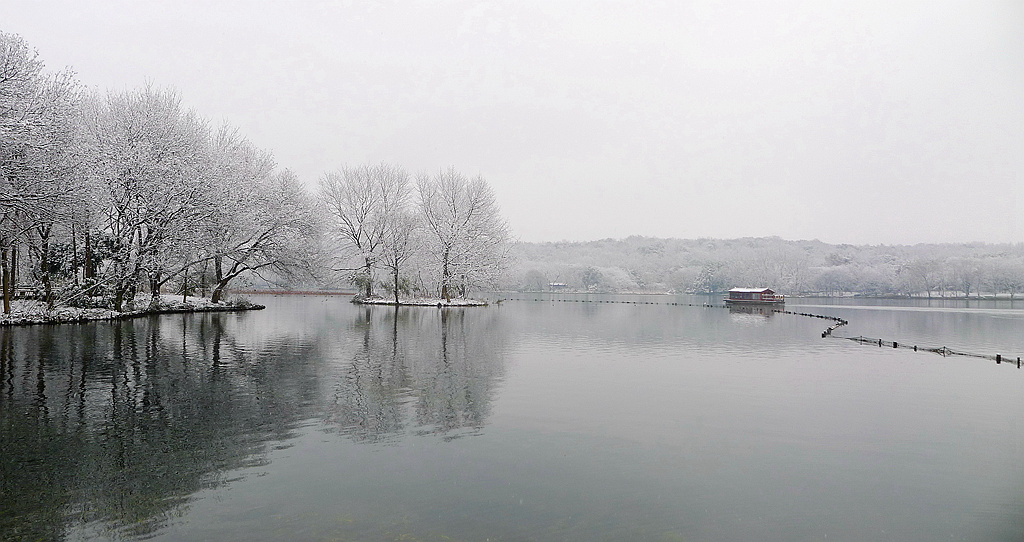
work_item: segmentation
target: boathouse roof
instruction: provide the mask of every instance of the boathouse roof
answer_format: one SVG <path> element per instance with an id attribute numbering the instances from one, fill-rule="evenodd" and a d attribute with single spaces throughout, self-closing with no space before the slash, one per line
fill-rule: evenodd
<path id="1" fill-rule="evenodd" d="M 767 288 L 753 288 L 737 287 L 729 290 L 729 292 L 744 293 L 774 293 L 771 289 Z"/>

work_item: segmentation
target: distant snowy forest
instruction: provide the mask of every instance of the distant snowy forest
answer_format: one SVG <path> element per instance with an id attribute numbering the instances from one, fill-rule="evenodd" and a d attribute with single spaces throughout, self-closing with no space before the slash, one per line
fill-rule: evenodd
<path id="1" fill-rule="evenodd" d="M 663 239 L 634 236 L 625 239 L 578 242 L 519 243 L 514 249 L 517 261 L 505 287 L 522 291 L 574 290 L 572 291 L 714 293 L 738 286 L 765 286 L 787 295 L 947 296 L 1016 296 L 1024 290 L 1024 244 L 920 244 L 911 246 L 830 244 L 818 241 L 788 241 L 776 237 L 731 239 Z"/>

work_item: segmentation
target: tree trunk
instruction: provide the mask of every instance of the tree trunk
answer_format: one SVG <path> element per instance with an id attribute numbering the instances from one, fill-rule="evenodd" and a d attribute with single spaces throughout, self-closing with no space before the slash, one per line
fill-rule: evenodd
<path id="1" fill-rule="evenodd" d="M 218 281 L 217 286 L 215 287 L 211 296 L 211 303 L 217 303 L 221 301 L 224 292 L 231 278 L 225 278 Z"/>
<path id="2" fill-rule="evenodd" d="M 134 308 L 134 301 L 137 290 L 137 274 L 134 273 L 129 276 L 118 280 L 115 287 L 115 310 L 122 311 L 126 304 L 126 302 Z"/>
<path id="3" fill-rule="evenodd" d="M 365 264 L 366 274 L 365 296 L 368 298 L 372 297 L 373 285 L 372 264 L 369 259 L 364 259 Z"/>
<path id="4" fill-rule="evenodd" d="M 221 256 L 215 256 L 214 261 L 215 280 L 218 282 L 211 296 L 211 302 L 216 303 L 220 302 L 224 290 L 229 282 L 230 278 L 225 278 L 223 272 L 223 264 Z"/>
<path id="5" fill-rule="evenodd" d="M 19 278 L 18 275 L 18 254 L 17 243 L 11 245 L 10 251 L 11 255 L 10 276 L 10 287 L 13 291 L 13 287 L 17 284 Z"/>
<path id="6" fill-rule="evenodd" d="M 159 299 L 160 293 L 160 273 L 152 273 L 149 275 L 151 296 L 152 302 L 154 302 Z"/>
<path id="7" fill-rule="evenodd" d="M 79 283 L 79 275 L 78 277 L 79 263 L 77 249 L 77 238 L 75 225 L 72 221 L 71 228 L 72 256 L 72 269 L 74 280 L 76 287 Z"/>
<path id="8" fill-rule="evenodd" d="M 118 285 L 115 290 L 114 301 L 114 310 L 119 312 L 122 310 L 123 302 L 125 296 L 125 292 L 124 288 L 120 285 Z"/>
<path id="9" fill-rule="evenodd" d="M 449 284 L 450 282 L 449 259 L 449 255 L 446 251 L 443 256 L 442 267 L 442 282 L 441 295 L 449 304 L 451 300 L 450 295 L 450 288 Z"/>
<path id="10" fill-rule="evenodd" d="M 50 228 L 44 228 L 40 227 L 37 231 L 40 236 L 41 245 L 40 260 L 40 273 L 44 288 L 44 299 L 49 309 L 53 309 L 53 301 L 50 270 L 49 247 L 48 239 L 49 241 Z"/>
<path id="11" fill-rule="evenodd" d="M 0 283 L 2 283 L 3 310 L 5 314 L 11 313 L 11 276 L 8 264 L 8 249 L 5 242 L 0 242 L 0 267 Z"/>
<path id="12" fill-rule="evenodd" d="M 206 298 L 208 290 L 208 260 L 204 260 L 202 269 L 200 273 L 200 282 L 201 296 Z"/>
<path id="13" fill-rule="evenodd" d="M 95 277 L 95 273 L 93 261 L 92 244 L 90 238 L 89 228 L 87 228 L 84 234 L 84 248 L 85 252 L 84 257 L 84 279 L 91 279 Z"/>
<path id="14" fill-rule="evenodd" d="M 395 301 L 396 307 L 399 303 L 399 271 L 397 265 L 394 269 L 393 277 L 394 281 L 394 291 Z"/>

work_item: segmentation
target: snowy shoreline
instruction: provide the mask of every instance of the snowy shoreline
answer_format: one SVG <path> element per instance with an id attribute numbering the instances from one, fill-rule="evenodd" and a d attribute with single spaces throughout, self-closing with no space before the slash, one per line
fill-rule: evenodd
<path id="1" fill-rule="evenodd" d="M 0 314 L 0 326 L 16 326 L 48 324 L 78 323 L 109 320 L 119 320 L 151 315 L 208 312 L 224 312 L 265 309 L 264 306 L 244 300 L 213 303 L 207 298 L 191 297 L 183 299 L 178 295 L 161 295 L 158 302 L 153 305 L 150 294 L 137 296 L 135 304 L 140 309 L 121 311 L 103 308 L 83 308 L 63 306 L 58 306 L 48 310 L 44 302 L 32 300 L 17 300 L 12 302 L 12 310 L 10 314 Z"/>

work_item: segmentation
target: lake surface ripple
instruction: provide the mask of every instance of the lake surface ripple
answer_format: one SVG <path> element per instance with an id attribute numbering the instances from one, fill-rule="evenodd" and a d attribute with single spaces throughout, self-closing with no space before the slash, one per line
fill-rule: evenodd
<path id="1" fill-rule="evenodd" d="M 784 314 L 758 314 L 697 306 L 708 300 L 683 296 L 530 295 L 485 308 L 357 307 L 338 297 L 290 296 L 255 298 L 269 308 L 255 313 L 171 315 L 116 322 L 0 329 L 0 540 L 778 540 L 1024 540 L 1024 424 L 1018 417 L 1024 371 L 1017 371 L 1015 357 L 1024 354 L 1024 303 L 795 300 L 787 309 L 845 318 L 851 323 L 835 332 L 1007 357 L 1014 363 L 874 347 L 820 335 L 831 321 Z"/>

